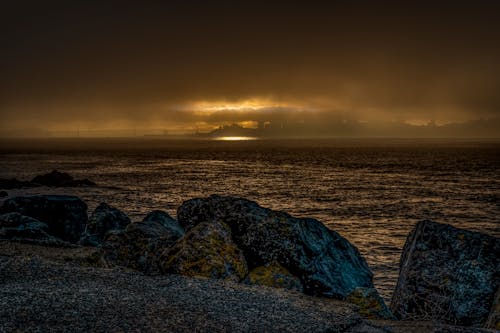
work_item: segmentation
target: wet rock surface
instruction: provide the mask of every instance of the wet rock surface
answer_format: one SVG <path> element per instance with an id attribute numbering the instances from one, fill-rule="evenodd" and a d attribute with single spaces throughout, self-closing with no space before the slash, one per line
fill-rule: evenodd
<path id="1" fill-rule="evenodd" d="M 407 239 L 400 261 L 400 276 L 392 299 L 391 308 L 396 316 L 403 319 L 423 318 L 463 325 L 484 326 L 487 319 L 500 283 L 500 239 L 480 233 L 455 228 L 449 225 L 436 223 L 431 221 L 423 221 L 418 223 Z"/>
<path id="2" fill-rule="evenodd" d="M 164 251 L 160 256 L 159 261 L 159 265 L 163 273 L 174 273 L 189 276 L 196 276 L 219 279 L 231 280 L 237 282 L 243 279 L 248 272 L 246 261 L 241 251 L 232 241 L 230 229 L 225 224 L 214 222 L 208 223 L 201 223 L 189 230 L 184 237 L 174 244 L 171 248 Z"/>
<path id="3" fill-rule="evenodd" d="M 40 195 L 34 196 L 14 197 L 6 200 L 0 209 L 0 213 L 5 213 L 16 212 L 20 214 L 34 218 L 44 223 L 48 226 L 47 233 L 66 241 L 74 243 L 79 240 L 87 222 L 87 206 L 82 200 L 75 196 Z"/>
<path id="4" fill-rule="evenodd" d="M 100 246 L 106 234 L 110 231 L 115 231 L 124 230 L 127 225 L 131 223 L 130 218 L 122 211 L 105 203 L 101 203 L 95 209 L 88 221 L 85 232 L 80 241 L 81 245 Z"/>
<path id="5" fill-rule="evenodd" d="M 206 221 L 215 222 L 219 221 L 228 225 L 231 229 L 233 241 L 242 250 L 251 269 L 263 265 L 276 261 L 301 280 L 305 293 L 313 295 L 332 297 L 342 299 L 357 287 L 364 287 L 373 288 L 372 274 L 366 262 L 355 247 L 337 233 L 327 228 L 318 220 L 303 218 L 295 218 L 283 212 L 274 211 L 261 207 L 257 203 L 247 200 L 238 198 L 213 195 L 207 198 L 199 198 L 185 201 L 178 210 L 178 221 L 185 229 L 189 229 L 198 224 Z"/>

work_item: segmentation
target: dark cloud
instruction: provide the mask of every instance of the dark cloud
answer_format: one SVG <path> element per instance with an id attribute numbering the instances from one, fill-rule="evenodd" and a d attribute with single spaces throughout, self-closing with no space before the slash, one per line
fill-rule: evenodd
<path id="1" fill-rule="evenodd" d="M 146 126 L 159 121 L 165 124 L 251 120 L 264 114 L 268 117 L 295 117 L 328 119 L 348 114 L 359 119 L 376 119 L 460 121 L 480 117 L 500 117 L 500 19 L 499 1 L 451 2 L 372 2 L 342 1 L 331 4 L 316 2 L 245 2 L 159 1 L 41 1 L 9 0 L 0 4 L 0 109 L 3 127 L 48 127 L 80 122 L 93 126 L 126 126 L 127 122 Z M 250 98 L 263 98 L 283 103 L 282 109 L 245 113 L 221 112 L 207 117 L 180 110 L 179 106 L 199 101 L 242 101 Z M 295 112 L 297 107 L 322 112 Z"/>

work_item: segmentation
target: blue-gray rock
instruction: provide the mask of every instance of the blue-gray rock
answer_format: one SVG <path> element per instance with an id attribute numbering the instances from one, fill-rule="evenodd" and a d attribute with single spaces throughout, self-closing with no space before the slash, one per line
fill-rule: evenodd
<path id="1" fill-rule="evenodd" d="M 233 240 L 243 252 L 250 269 L 276 261 L 294 275 L 300 278 L 305 293 L 309 294 L 343 299 L 358 287 L 373 288 L 372 274 L 366 262 L 357 249 L 344 238 L 334 231 L 330 230 L 317 220 L 308 218 L 295 218 L 283 212 L 275 211 L 261 207 L 257 203 L 239 198 L 212 195 L 207 198 L 199 198 L 186 201 L 178 210 L 178 221 L 187 230 L 202 222 L 223 222 L 231 228 Z"/>
<path id="2" fill-rule="evenodd" d="M 6 239 L 15 241 L 40 244 L 40 245 L 59 246 L 67 246 L 67 244 L 58 238 L 48 234 L 48 225 L 36 219 L 22 215 L 16 212 L 12 212 L 0 215 L 0 239 Z"/>
<path id="3" fill-rule="evenodd" d="M 95 209 L 90 217 L 83 236 L 82 237 L 79 244 L 93 246 L 100 246 L 106 234 L 110 231 L 115 231 L 124 230 L 131 221 L 129 217 L 122 211 L 105 203 L 100 203 Z"/>
<path id="4" fill-rule="evenodd" d="M 419 222 L 409 235 L 403 250 L 400 262 L 400 273 L 397 285 L 392 298 L 391 309 L 396 316 L 402 319 L 431 319 L 439 321 L 467 326 L 483 326 L 492 307 L 495 293 L 498 289 L 500 282 L 500 239 L 480 233 L 463 230 L 447 225 L 426 220 Z"/>
<path id="5" fill-rule="evenodd" d="M 48 228 L 47 232 L 52 235 L 69 242 L 78 242 L 87 222 L 87 205 L 79 198 L 75 196 L 51 195 L 37 195 L 35 196 L 25 196 L 9 198 L 5 201 L 0 209 L 0 213 L 18 212 L 23 215 L 31 217 L 47 224 Z"/>
<path id="6" fill-rule="evenodd" d="M 125 266 L 131 268 L 150 274 L 159 273 L 158 260 L 157 256 L 164 250 L 171 246 L 184 235 L 184 230 L 176 221 L 165 212 L 156 210 L 150 213 L 140 222 L 129 223 L 124 231 L 116 231 L 108 233 L 105 237 L 103 247 L 105 250 L 107 260 L 121 266 Z"/>

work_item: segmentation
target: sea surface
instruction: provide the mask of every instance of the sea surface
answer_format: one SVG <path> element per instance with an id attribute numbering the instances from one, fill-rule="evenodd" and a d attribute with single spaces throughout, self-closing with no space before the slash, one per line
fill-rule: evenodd
<path id="1" fill-rule="evenodd" d="M 407 140 L 383 139 L 214 141 L 210 140 L 173 141 L 159 138 L 154 139 L 36 140 L 0 140 L 0 177 L 16 177 L 25 181 L 54 169 L 70 173 L 76 178 L 88 178 L 99 184 L 94 188 L 37 188 L 8 191 L 10 196 L 25 194 L 76 194 L 88 203 L 90 212 L 99 202 L 106 202 L 123 210 L 134 220 L 141 220 L 146 213 L 155 209 L 163 209 L 175 217 L 177 208 L 184 200 L 216 194 L 241 196 L 257 202 L 263 206 L 285 211 L 295 216 L 316 218 L 345 237 L 361 251 L 374 273 L 374 283 L 385 299 L 389 300 L 397 279 L 399 258 L 407 235 L 418 221 L 428 219 L 500 237 L 500 140 Z"/>

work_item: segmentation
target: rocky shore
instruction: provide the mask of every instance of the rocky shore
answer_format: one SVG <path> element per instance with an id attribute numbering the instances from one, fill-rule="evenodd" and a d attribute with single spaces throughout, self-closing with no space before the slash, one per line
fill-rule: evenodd
<path id="1" fill-rule="evenodd" d="M 387 306 L 374 288 L 370 269 L 356 247 L 347 240 L 315 219 L 293 217 L 284 212 L 270 210 L 246 199 L 216 195 L 188 200 L 179 207 L 176 219 L 161 211 L 152 211 L 141 221 L 132 221 L 120 210 L 103 203 L 88 216 L 86 203 L 74 196 L 39 195 L 6 199 L 0 209 L 0 314 L 0 331 L 261 331 L 398 332 L 446 332 L 499 330 L 500 242 L 498 238 L 429 221 L 421 221 L 409 236 L 401 257 L 400 276 L 391 304 Z"/>

